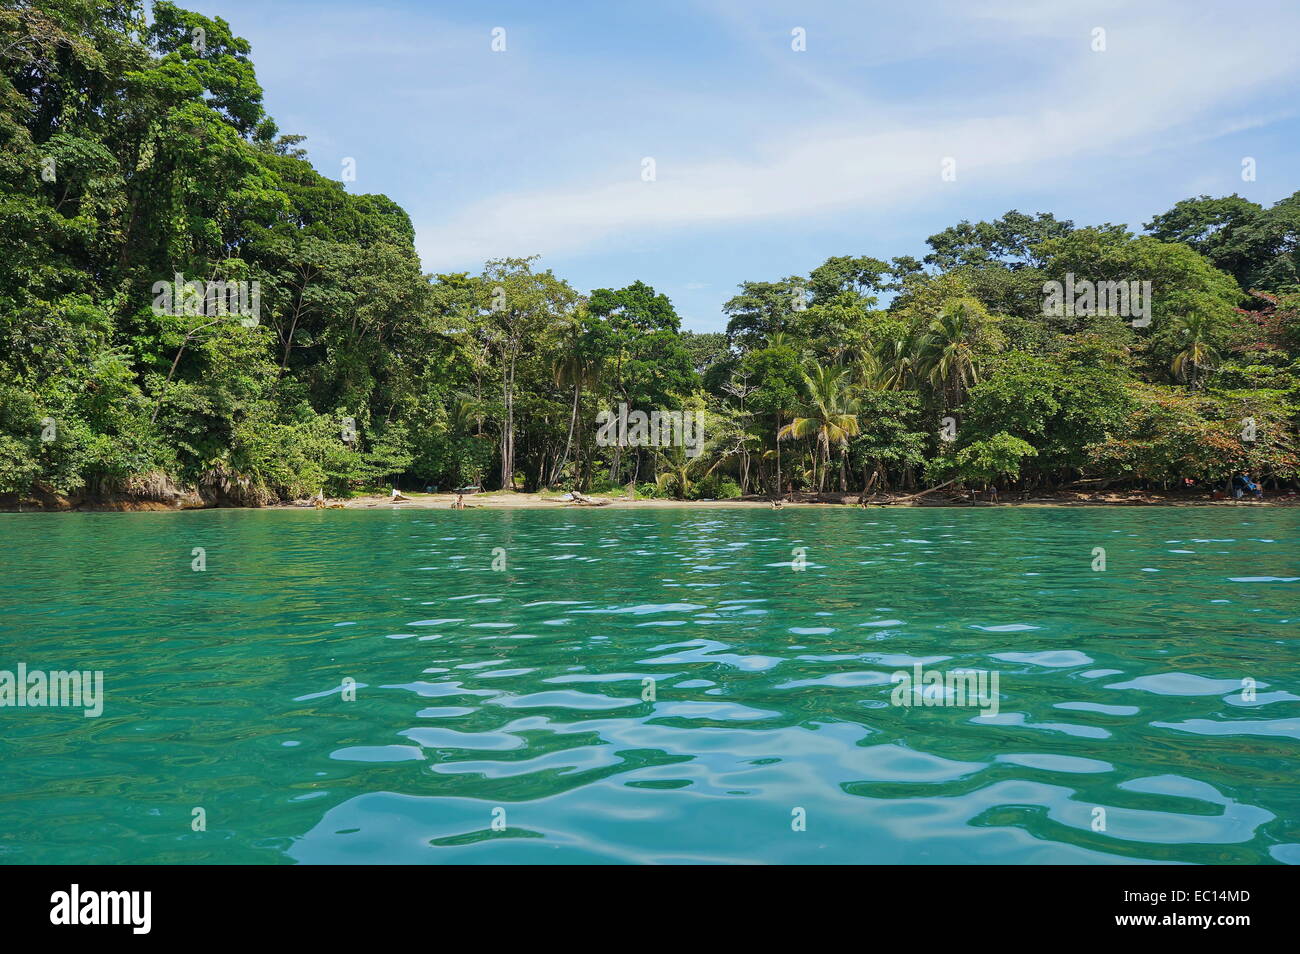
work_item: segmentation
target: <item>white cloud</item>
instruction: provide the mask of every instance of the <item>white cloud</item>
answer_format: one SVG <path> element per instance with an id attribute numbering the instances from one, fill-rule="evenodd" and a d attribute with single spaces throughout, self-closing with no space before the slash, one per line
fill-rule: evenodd
<path id="1" fill-rule="evenodd" d="M 1278 91 L 1294 81 L 1296 66 L 1276 49 L 1276 37 L 1295 34 L 1296 13 L 1224 20 L 1180 16 L 1180 5 L 1160 5 L 1133 12 L 1108 5 L 1074 4 L 1048 15 L 1028 4 L 1017 18 L 982 7 L 972 15 L 982 20 L 996 17 L 1010 25 L 1003 42 L 1019 56 L 1033 55 L 1033 67 L 1014 88 L 995 90 L 999 103 L 977 119 L 963 114 L 962 103 L 901 102 L 886 110 L 868 109 L 852 120 L 789 128 L 773 137 L 733 143 L 732 154 L 746 158 L 694 160 L 680 143 L 656 158 L 658 182 L 641 181 L 641 153 L 631 146 L 625 165 L 594 170 L 553 188 L 488 196 L 469 204 L 442 221 L 417 223 L 419 249 L 427 269 L 470 268 L 493 256 L 539 253 L 550 256 L 619 242 L 633 235 L 868 209 L 877 214 L 907 203 L 932 199 L 943 189 L 984 188 L 1064 177 L 1075 163 L 1099 156 L 1146 153 L 1241 124 L 1242 97 L 1260 91 Z M 1104 10 L 1109 48 L 1100 54 L 1089 50 L 1088 13 Z M 941 182 L 940 161 L 949 155 L 957 160 L 957 183 Z M 978 53 L 993 59 L 1006 51 L 990 45 Z M 963 23 L 953 22 L 954 35 L 960 36 Z M 729 108 L 722 93 L 716 109 Z"/>

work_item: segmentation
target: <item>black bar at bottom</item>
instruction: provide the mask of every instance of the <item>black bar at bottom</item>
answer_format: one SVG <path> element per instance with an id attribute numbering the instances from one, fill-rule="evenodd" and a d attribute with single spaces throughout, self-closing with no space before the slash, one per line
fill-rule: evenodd
<path id="1" fill-rule="evenodd" d="M 370 868 L 273 867 L 12 867 L 1 870 L 0 909 L 7 932 L 89 940 L 92 935 L 124 941 L 261 941 L 282 937 L 296 942 L 374 940 L 390 933 L 427 932 L 431 943 L 452 924 L 490 943 L 515 940 L 540 941 L 600 928 L 651 938 L 684 940 L 710 921 L 730 938 L 784 924 L 807 927 L 813 916 L 827 929 L 869 932 L 871 938 L 932 936 L 931 932 L 980 930 L 1010 938 L 1050 930 L 1056 938 L 1139 935 L 1184 940 L 1193 933 L 1228 944 L 1263 928 L 1273 935 L 1294 923 L 1294 878 L 1281 867 L 899 867 L 674 870 L 665 883 L 662 872 L 596 872 L 573 867 L 561 872 L 516 867 Z"/>

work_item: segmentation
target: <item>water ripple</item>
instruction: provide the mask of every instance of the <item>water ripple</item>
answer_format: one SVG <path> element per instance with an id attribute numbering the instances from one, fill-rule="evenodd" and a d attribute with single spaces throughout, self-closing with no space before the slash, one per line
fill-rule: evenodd
<path id="1" fill-rule="evenodd" d="M 1300 726 L 1296 511 L 984 509 L 965 511 L 236 512 L 0 516 L 0 666 L 103 669 L 107 696 L 102 717 L 55 709 L 7 709 L 0 747 L 0 862 L 471 862 L 1300 863 L 1300 790 L 1293 771 Z M 209 832 L 190 830 L 193 805 L 207 808 Z M 208 548 L 208 571 L 189 569 L 193 546 Z M 984 697 L 962 678 L 998 677 Z M 1107 547 L 1107 571 L 1090 568 L 1097 545 Z M 495 547 L 507 550 L 508 570 L 493 570 Z"/>

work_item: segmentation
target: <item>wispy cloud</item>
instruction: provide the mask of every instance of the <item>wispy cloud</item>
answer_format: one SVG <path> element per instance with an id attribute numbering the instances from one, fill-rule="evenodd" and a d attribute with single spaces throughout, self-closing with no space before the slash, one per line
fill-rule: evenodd
<path id="1" fill-rule="evenodd" d="M 668 293 L 692 328 L 719 327 L 721 307 L 739 281 L 802 272 L 837 254 L 923 254 L 925 237 L 963 218 L 988 218 L 1015 207 L 1093 222 L 1141 223 L 1190 194 L 1236 192 L 1268 204 L 1300 187 L 1300 64 L 1286 54 L 1285 39 L 1300 34 L 1300 9 L 1294 0 L 1255 0 L 1246 8 L 1205 0 L 914 0 L 906 4 L 855 4 L 835 0 L 660 0 L 653 5 L 499 0 L 473 5 L 407 0 L 364 6 L 346 0 L 195 0 L 249 38 L 270 109 L 285 132 L 306 133 L 310 157 L 324 174 L 338 177 L 344 156 L 358 163 L 350 191 L 386 193 L 411 213 L 425 268 L 476 271 L 486 258 L 537 253 L 578 288 L 617 287 L 639 278 Z M 490 30 L 499 24 L 508 30 L 508 53 L 490 51 Z M 1258 156 L 1259 181 L 1241 181 L 1240 160 Z M 656 159 L 657 182 L 641 181 L 641 159 Z M 956 159 L 957 181 L 940 180 L 942 158 Z M 791 29 L 806 29 L 807 51 L 791 50 Z M 1106 30 L 1106 52 L 1091 51 L 1093 29 Z"/>
<path id="2" fill-rule="evenodd" d="M 488 257 L 536 252 L 554 256 L 616 243 L 643 233 L 784 220 L 842 210 L 887 210 L 962 188 L 999 186 L 1078 173 L 1075 165 L 1098 155 L 1176 148 L 1181 139 L 1201 137 L 1207 129 L 1240 125 L 1242 117 L 1220 115 L 1250 93 L 1294 82 L 1298 66 L 1286 56 L 1260 56 L 1279 35 L 1296 32 L 1300 17 L 1283 9 L 1272 17 L 1233 18 L 1227 28 L 1221 18 L 1185 15 L 1180 4 L 1148 4 L 1136 12 L 1113 4 L 999 5 L 951 8 L 952 37 L 961 37 L 964 23 L 978 25 L 978 48 L 966 54 L 994 59 L 1014 49 L 1028 63 L 1015 87 L 999 89 L 977 117 L 956 103 L 911 102 L 905 89 L 887 109 L 864 108 L 850 119 L 812 123 L 782 114 L 748 140 L 731 144 L 735 158 L 716 158 L 716 144 L 665 143 L 662 151 L 647 147 L 656 161 L 657 181 L 641 179 L 641 154 L 631 149 L 620 165 L 576 170 L 562 185 L 482 196 L 444 219 L 419 221 L 419 247 L 428 268 L 468 267 Z M 1091 50 L 1091 28 L 1097 17 L 1106 32 L 1106 52 Z M 942 182 L 939 165 L 946 156 L 956 160 L 957 182 Z M 819 84 L 836 98 L 843 82 Z M 726 111 L 725 93 L 720 93 L 716 109 Z"/>

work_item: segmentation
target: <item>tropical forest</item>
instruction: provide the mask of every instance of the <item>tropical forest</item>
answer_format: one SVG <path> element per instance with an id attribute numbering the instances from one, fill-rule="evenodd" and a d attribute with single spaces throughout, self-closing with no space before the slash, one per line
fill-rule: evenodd
<path id="1" fill-rule="evenodd" d="M 1300 191 L 1268 208 L 1234 195 L 1188 197 L 1144 224 L 1078 223 L 1044 211 L 1010 211 L 917 237 L 915 253 L 879 259 L 848 248 L 800 274 L 753 276 L 724 305 L 725 332 L 691 332 L 649 274 L 620 288 L 576 288 L 525 247 L 467 273 L 423 273 L 409 216 L 385 195 L 359 194 L 314 169 L 304 141 L 265 113 L 249 45 L 224 22 L 160 1 L 147 25 L 137 4 L 120 0 L 52 0 L 0 9 L 0 504 L 199 498 L 206 505 L 258 506 L 313 497 L 405 490 L 572 491 L 686 499 L 911 493 L 940 486 L 1019 494 L 1071 488 L 1224 491 L 1236 471 L 1247 471 L 1268 490 L 1294 491 L 1300 471 Z M 702 448 L 597 441 L 597 414 L 620 407 L 702 415 Z M 1050 286 L 1087 283 L 1150 289 L 1143 308 L 1047 307 Z M 253 310 L 176 307 L 193 283 L 254 289 Z M 159 307 L 160 286 L 177 292 L 171 307 Z"/>

